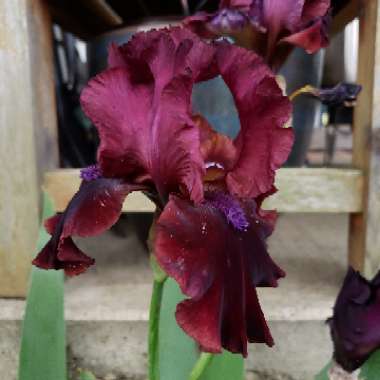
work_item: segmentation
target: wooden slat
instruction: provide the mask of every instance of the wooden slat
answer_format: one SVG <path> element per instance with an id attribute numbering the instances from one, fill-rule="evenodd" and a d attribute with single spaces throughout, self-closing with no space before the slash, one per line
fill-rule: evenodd
<path id="1" fill-rule="evenodd" d="M 0 143 L 0 296 L 22 296 L 26 293 L 30 263 L 36 242 L 39 222 L 38 211 L 38 190 L 35 160 L 34 133 L 34 121 L 36 120 L 33 109 L 33 101 L 34 91 L 32 85 L 32 59 L 30 40 L 29 19 L 39 18 L 43 21 L 43 15 L 39 14 L 40 7 L 29 7 L 29 0 L 15 0 L 13 1 L 0 1 Z M 39 43 L 38 35 L 33 43 Z"/>
<path id="2" fill-rule="evenodd" d="M 55 23 L 59 24 L 64 30 L 74 34 L 75 35 L 80 38 L 86 40 L 93 38 L 103 33 L 114 29 L 121 25 L 123 21 L 122 19 L 105 0 L 67 0 L 63 1 L 59 0 L 46 0 L 46 5 L 47 5 Z"/>
<path id="3" fill-rule="evenodd" d="M 332 169 L 287 169 L 281 169 L 278 173 L 276 184 L 280 190 L 263 205 L 267 208 L 274 208 L 282 212 L 324 212 L 328 213 L 339 212 L 359 212 L 362 208 L 362 177 L 360 171 L 354 170 Z M 80 183 L 78 170 L 60 170 L 45 174 L 44 188 L 52 198 L 58 211 L 62 211 L 78 188 Z M 154 211 L 154 205 L 142 193 L 134 193 L 127 198 L 123 208 L 124 212 L 149 212 Z"/>
<path id="4" fill-rule="evenodd" d="M 361 15 L 364 9 L 367 2 L 373 0 L 350 0 L 334 17 L 330 33 L 333 36 L 343 30 L 345 26 L 355 18 Z"/>
<path id="5" fill-rule="evenodd" d="M 363 187 L 363 212 L 351 215 L 350 221 L 349 262 L 357 269 L 364 270 L 366 274 L 371 275 L 380 268 L 380 141 L 380 8 L 380 0 L 370 0 L 360 19 L 359 61 L 358 82 L 363 86 L 363 90 L 359 97 L 357 106 L 355 110 L 353 144 L 353 165 L 363 171 L 364 178 Z"/>
<path id="6" fill-rule="evenodd" d="M 32 99 L 34 132 L 35 136 L 37 165 L 37 171 L 39 183 L 42 182 L 43 174 L 48 170 L 52 170 L 58 167 L 59 159 L 58 136 L 56 104 L 54 80 L 53 47 L 53 42 L 51 22 L 51 17 L 44 1 L 40 1 L 27 0 L 27 12 L 28 16 L 27 21 L 29 42 L 28 40 L 28 49 L 30 57 L 31 83 L 33 94 Z"/>
<path id="7" fill-rule="evenodd" d="M 90 14 L 92 12 L 101 20 L 109 26 L 114 28 L 122 24 L 123 20 L 113 9 L 106 0 L 82 0 L 81 2 L 85 8 L 89 10 Z"/>

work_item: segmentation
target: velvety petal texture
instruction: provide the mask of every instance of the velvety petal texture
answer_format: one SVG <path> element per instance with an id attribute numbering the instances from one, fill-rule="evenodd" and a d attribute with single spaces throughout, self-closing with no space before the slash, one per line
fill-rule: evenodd
<path id="1" fill-rule="evenodd" d="M 81 96 L 82 107 L 98 130 L 100 139 L 97 164 L 81 171 L 82 184 L 65 211 L 46 221 L 46 229 L 53 236 L 32 263 L 44 269 L 64 269 L 67 275 L 79 274 L 95 262 L 77 247 L 71 237 L 96 235 L 111 227 L 119 217 L 124 199 L 130 191 L 143 190 L 157 203 L 160 215 L 157 223 L 153 250 L 161 267 L 178 282 L 187 299 L 178 305 L 176 315 L 179 325 L 208 352 L 220 352 L 222 348 L 247 356 L 247 342 L 258 342 L 272 345 L 273 341 L 258 300 L 256 286 L 275 286 L 284 273 L 273 261 L 267 252 L 266 239 L 273 232 L 276 213 L 260 210 L 262 200 L 274 191 L 274 173 L 286 160 L 293 142 L 293 130 L 284 127 L 291 114 L 291 104 L 278 85 L 274 75 L 259 55 L 224 41 L 205 42 L 186 28 L 171 28 L 136 34 L 128 43 L 119 47 L 111 45 L 109 55 L 109 67 L 89 82 Z M 232 93 L 241 124 L 237 137 L 232 139 L 215 131 L 203 116 L 193 114 L 191 99 L 194 83 L 221 76 Z M 236 12 L 248 12 L 253 3 L 245 0 L 223 1 L 224 6 L 236 7 Z M 282 27 L 290 21 L 281 21 L 286 12 L 283 8 L 273 9 L 259 8 L 261 12 L 277 11 L 278 24 Z M 294 17 L 303 18 L 301 10 L 294 5 Z M 219 22 L 235 22 L 231 13 Z M 265 19 L 259 13 L 256 18 L 257 25 Z"/>
<path id="2" fill-rule="evenodd" d="M 123 201 L 129 192 L 141 188 L 123 183 L 121 180 L 100 178 L 92 181 L 84 181 L 78 191 L 68 205 L 65 211 L 49 219 L 45 223 L 46 230 L 53 236 L 33 261 L 33 264 L 44 269 L 64 269 L 65 273 L 70 276 L 79 274 L 83 272 L 94 263 L 94 260 L 81 251 L 75 244 L 71 237 L 75 236 L 86 237 L 98 235 L 112 226 L 118 219 L 121 212 Z"/>
<path id="3" fill-rule="evenodd" d="M 255 197 L 267 192 L 273 187 L 274 171 L 286 160 L 293 142 L 293 130 L 283 128 L 291 113 L 291 104 L 283 94 L 270 70 L 258 55 L 225 42 L 208 45 L 184 27 L 138 34 L 131 42 L 118 48 L 111 46 L 109 69 L 92 80 L 82 94 L 82 103 L 85 111 L 98 128 L 101 140 L 99 151 L 100 168 L 106 177 L 124 177 L 130 182 L 153 183 L 163 199 L 167 199 L 169 193 L 174 193 L 184 189 L 191 199 L 197 202 L 201 201 L 203 196 L 202 180 L 208 160 L 223 163 L 227 171 L 227 184 L 233 193 L 243 197 Z M 227 137 L 214 133 L 213 142 L 207 149 L 204 141 L 205 129 L 200 129 L 191 115 L 191 94 L 194 83 L 198 81 L 213 78 L 220 74 L 232 92 L 241 122 L 241 132 L 233 144 Z M 213 157 L 205 157 L 205 148 L 208 155 Z"/>
<path id="4" fill-rule="evenodd" d="M 247 342 L 258 342 L 273 345 L 273 341 L 257 297 L 255 286 L 276 286 L 279 278 L 284 276 L 284 272 L 274 263 L 268 254 L 265 239 L 271 231 L 272 219 L 268 223 L 264 215 L 260 215 L 254 202 L 245 203 L 225 193 L 207 193 L 205 201 L 201 205 L 195 206 L 185 200 L 173 197 L 165 208 L 157 223 L 155 246 L 155 253 L 158 261 L 164 270 L 178 282 L 183 292 L 189 298 L 178 305 L 176 315 L 179 325 L 198 342 L 203 350 L 209 352 L 220 352 L 222 348 L 247 356 Z"/>
<path id="5" fill-rule="evenodd" d="M 375 350 L 380 349 L 380 271 L 372 281 L 368 281 L 357 272 L 350 268 L 348 271 L 341 290 L 338 296 L 334 309 L 333 317 L 328 321 L 330 326 L 332 338 L 334 343 L 334 357 L 338 364 L 347 371 L 351 372 L 363 365 L 363 364 Z"/>
<path id="6" fill-rule="evenodd" d="M 153 183 L 163 199 L 167 198 L 169 193 L 184 189 L 194 201 L 200 201 L 203 196 L 202 190 L 203 162 L 200 152 L 198 131 L 191 118 L 191 94 L 194 81 L 205 78 L 212 66 L 213 49 L 187 30 L 176 28 L 171 33 L 167 30 L 137 34 L 129 43 L 118 48 L 111 47 L 110 60 L 110 68 L 91 80 L 82 93 L 81 98 L 82 107 L 98 129 L 101 141 L 98 153 L 98 162 L 105 177 L 124 177 L 130 182 Z"/>
<path id="7" fill-rule="evenodd" d="M 221 43 L 217 52 L 218 67 L 223 78 L 230 89 L 235 101 L 241 124 L 241 130 L 235 141 L 239 157 L 233 169 L 227 175 L 228 188 L 232 193 L 241 197 L 256 197 L 269 191 L 273 187 L 275 170 L 279 168 L 286 160 L 290 152 L 294 138 L 292 128 L 283 128 L 290 116 L 292 108 L 288 98 L 284 96 L 269 68 L 264 64 L 259 56 L 242 48 Z"/>
<path id="8" fill-rule="evenodd" d="M 238 157 L 237 154 L 237 150 L 233 140 L 226 135 L 216 132 L 207 121 L 207 120 L 200 115 L 195 115 L 193 119 L 199 129 L 200 137 L 200 145 L 202 156 L 204 160 L 206 169 L 220 169 L 221 172 L 226 173 L 231 170 L 234 166 Z"/>

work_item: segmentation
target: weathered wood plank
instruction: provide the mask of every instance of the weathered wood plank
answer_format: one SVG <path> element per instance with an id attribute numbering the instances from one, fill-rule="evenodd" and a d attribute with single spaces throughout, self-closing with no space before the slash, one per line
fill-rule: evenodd
<path id="1" fill-rule="evenodd" d="M 57 169 L 59 162 L 58 133 L 54 79 L 53 46 L 51 20 L 49 12 L 44 1 L 40 1 L 27 0 L 27 23 L 29 34 L 28 50 L 30 58 L 31 82 L 33 94 L 32 98 L 33 112 L 33 121 L 36 147 L 37 169 L 39 183 L 42 182 L 43 174 L 48 170 Z"/>
<path id="2" fill-rule="evenodd" d="M 38 214 L 38 189 L 36 172 L 33 122 L 34 118 L 32 97 L 33 97 L 29 46 L 28 13 L 28 5 L 27 0 L 0 1 L 0 151 L 0 296 L 25 296 L 31 257 L 35 247 L 39 221 Z"/>
<path id="3" fill-rule="evenodd" d="M 279 170 L 276 184 L 280 191 L 265 202 L 264 207 L 269 208 L 275 208 L 281 212 L 324 212 L 328 213 L 339 212 L 359 212 L 362 208 L 362 177 L 360 171 L 356 170 L 330 169 L 288 169 Z M 77 170 L 60 170 L 45 174 L 44 188 L 52 198 L 58 211 L 62 211 L 78 188 L 80 183 L 79 175 Z M 150 212 L 154 210 L 154 205 L 142 193 L 136 193 L 129 196 L 124 204 L 123 211 L 128 212 Z"/>
<path id="4" fill-rule="evenodd" d="M 345 26 L 355 18 L 360 16 L 364 9 L 367 2 L 372 0 L 351 0 L 334 16 L 331 28 L 330 33 L 333 36 L 343 30 Z"/>
<path id="5" fill-rule="evenodd" d="M 122 19 L 105 0 L 68 0 L 64 1 L 52 0 L 45 0 L 54 21 L 65 29 L 65 30 L 74 34 L 81 39 L 87 40 L 95 37 L 103 33 L 114 29 L 122 24 Z"/>
<path id="6" fill-rule="evenodd" d="M 367 2 L 367 6 L 361 16 L 360 23 L 359 58 L 358 83 L 363 84 L 363 90 L 359 98 L 355 111 L 353 144 L 353 166 L 363 171 L 364 178 L 363 187 L 363 212 L 351 216 L 350 221 L 349 262 L 357 269 L 364 270 L 366 274 L 370 275 L 380 268 L 380 8 L 380 0 L 372 0 Z"/>

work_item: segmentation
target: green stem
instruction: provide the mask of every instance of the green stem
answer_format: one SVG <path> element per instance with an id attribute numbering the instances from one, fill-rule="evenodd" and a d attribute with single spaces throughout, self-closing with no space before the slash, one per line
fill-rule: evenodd
<path id="1" fill-rule="evenodd" d="M 196 380 L 200 379 L 201 376 L 210 363 L 213 357 L 213 354 L 209 353 L 202 353 L 199 358 L 194 367 L 193 368 L 188 380 Z"/>
<path id="2" fill-rule="evenodd" d="M 159 327 L 161 304 L 162 297 L 165 280 L 160 281 L 154 280 L 153 287 L 149 316 L 149 333 L 148 342 L 149 346 L 148 351 L 149 359 L 149 380 L 159 380 L 159 367 L 158 363 L 159 357 L 159 349 L 158 345 L 159 337 Z"/>

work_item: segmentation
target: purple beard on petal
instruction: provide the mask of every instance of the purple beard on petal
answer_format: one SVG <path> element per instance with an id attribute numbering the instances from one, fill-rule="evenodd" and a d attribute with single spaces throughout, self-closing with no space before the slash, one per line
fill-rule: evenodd
<path id="1" fill-rule="evenodd" d="M 247 25 L 248 20 L 246 16 L 241 12 L 237 10 L 225 8 L 217 12 L 214 16 L 209 23 L 209 27 L 212 31 L 226 33 L 242 29 Z"/>
<path id="2" fill-rule="evenodd" d="M 87 182 L 98 179 L 98 178 L 102 177 L 102 172 L 100 168 L 97 164 L 87 167 L 80 170 L 80 178 L 85 181 Z"/>
<path id="3" fill-rule="evenodd" d="M 222 192 L 213 192 L 207 195 L 207 204 L 208 204 L 222 212 L 226 218 L 229 223 L 237 230 L 242 231 L 246 231 L 249 226 L 249 223 L 245 215 L 244 211 L 237 200 L 230 195 Z"/>

